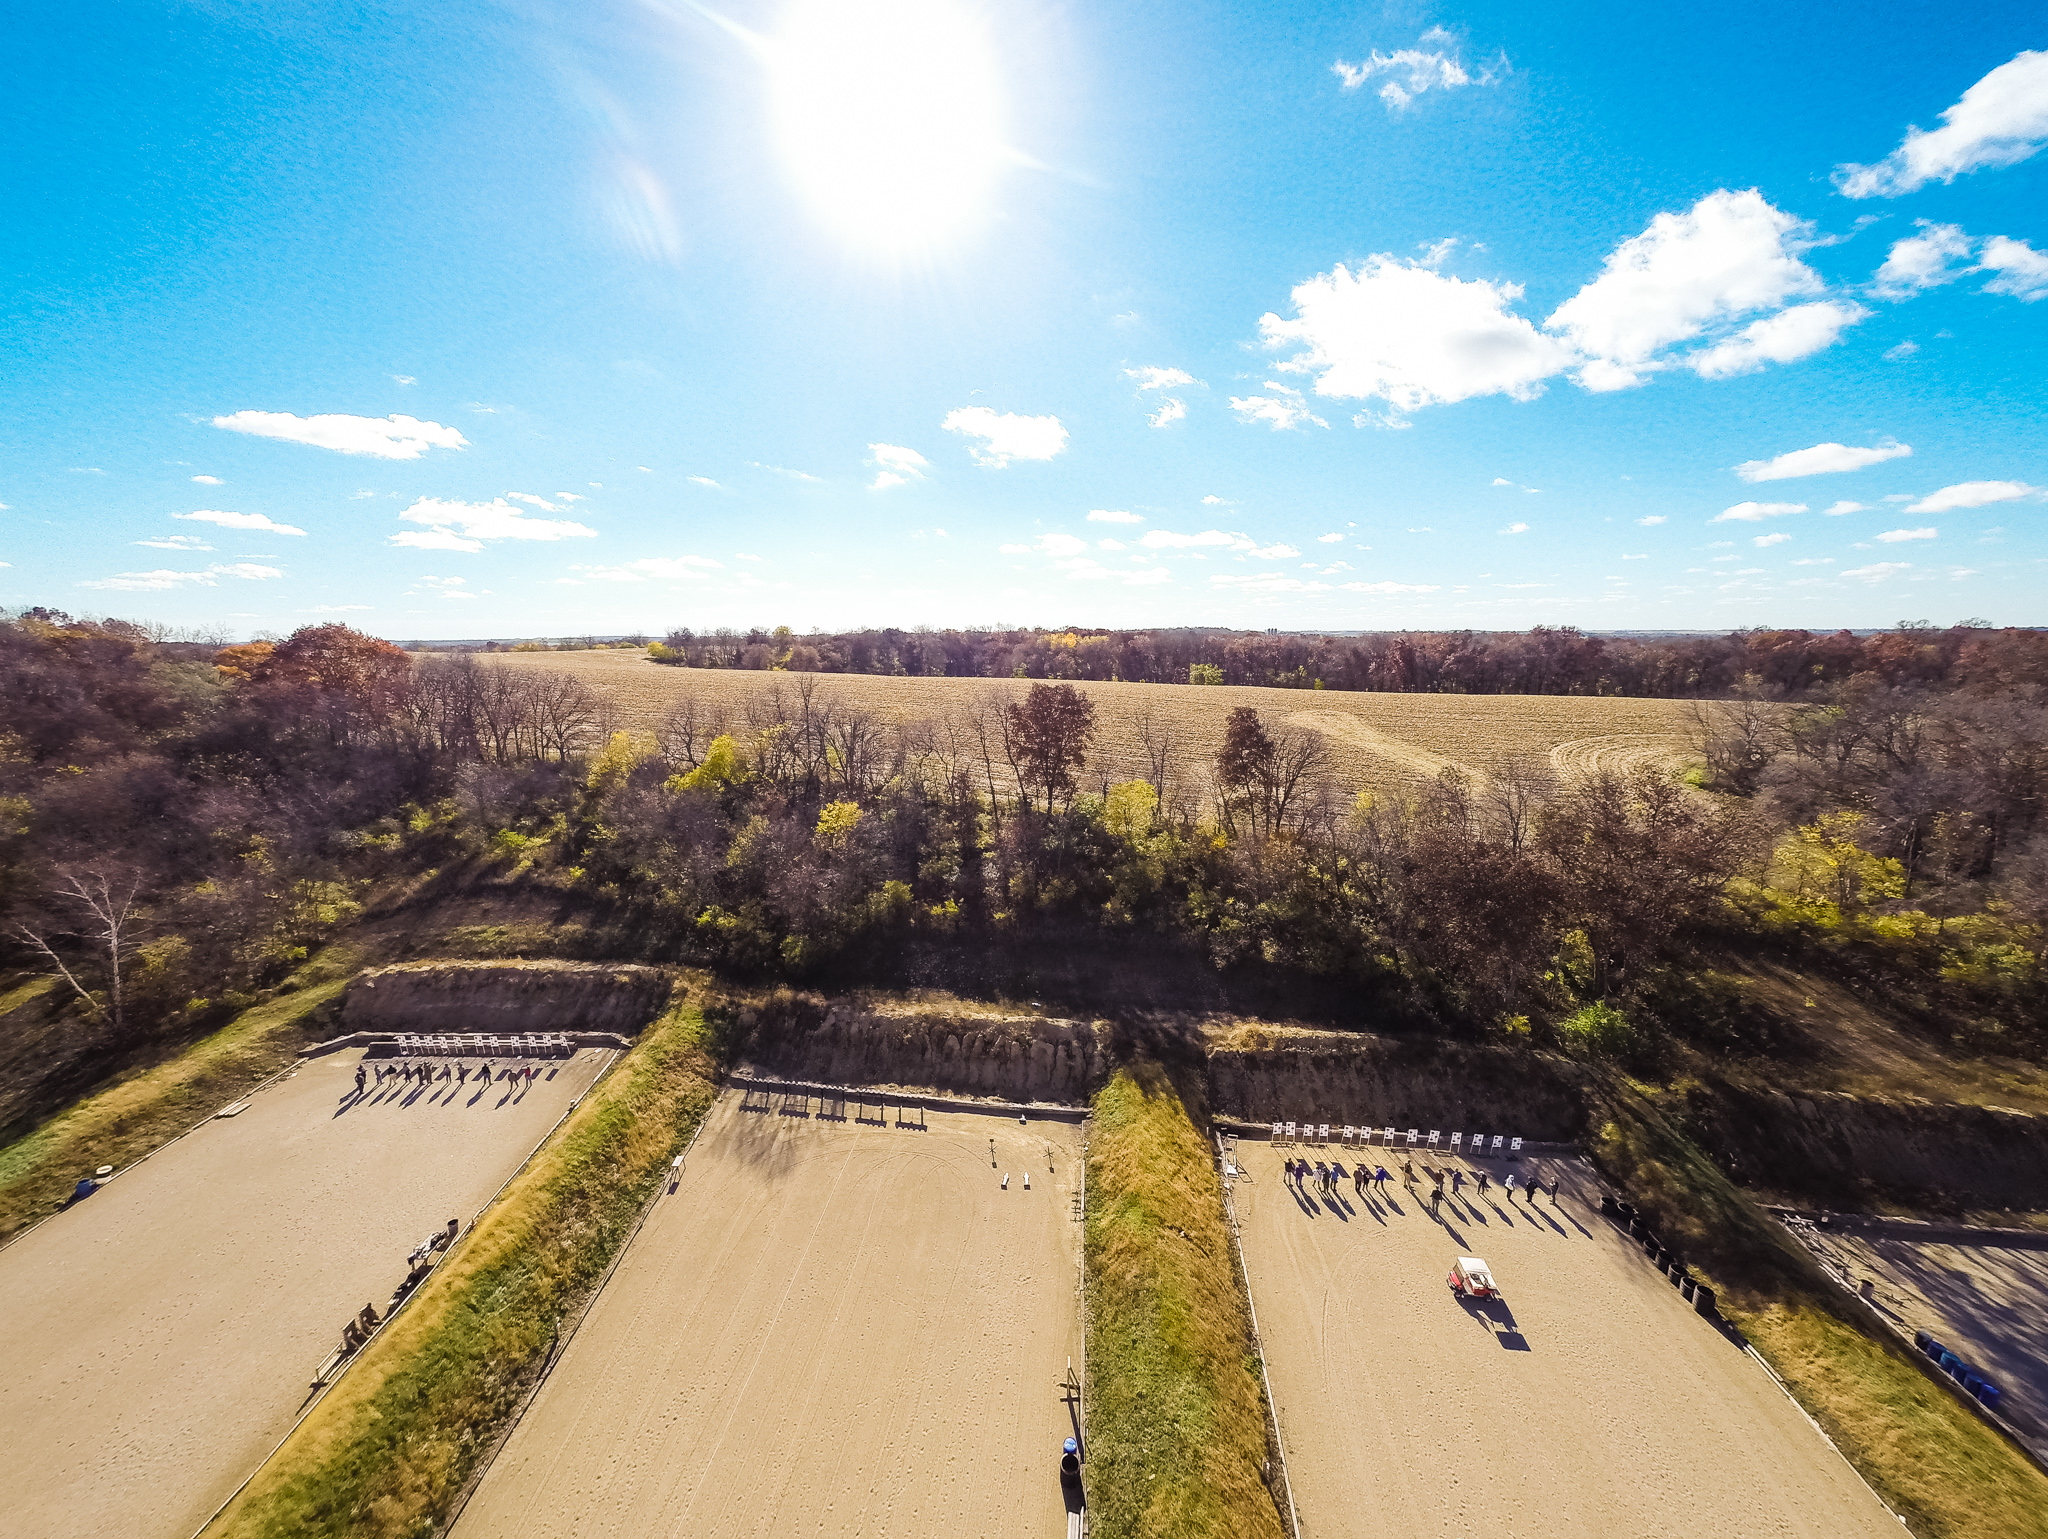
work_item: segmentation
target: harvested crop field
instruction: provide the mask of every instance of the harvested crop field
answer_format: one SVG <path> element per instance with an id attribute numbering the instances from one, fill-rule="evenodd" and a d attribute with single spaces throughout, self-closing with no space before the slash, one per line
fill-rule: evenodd
<path id="1" fill-rule="evenodd" d="M 1079 682 L 1097 707 L 1098 739 L 1087 778 L 1131 779 L 1144 775 L 1143 722 L 1175 729 L 1186 774 L 1200 780 L 1221 744 L 1227 713 L 1243 705 L 1257 709 L 1269 725 L 1282 723 L 1322 731 L 1331 741 L 1340 780 L 1347 788 L 1419 784 L 1451 764 L 1478 774 L 1513 760 L 1567 775 L 1647 763 L 1674 768 L 1690 758 L 1696 735 L 1690 702 L 1625 698 L 1371 693 L 1248 687 Z M 834 708 L 862 708 L 889 722 L 967 721 L 981 700 L 1022 698 L 1029 681 L 802 674 L 685 668 L 655 664 L 636 652 L 511 653 L 490 660 L 510 667 L 568 672 L 615 695 L 626 727 L 653 730 L 679 699 L 693 697 L 741 723 L 778 691 L 792 699 L 800 681 L 809 681 Z"/>
<path id="2" fill-rule="evenodd" d="M 1280 1167 L 1286 1154 L 1329 1155 L 1246 1140 L 1238 1151 L 1250 1178 L 1234 1184 L 1249 1277 L 1302 1531 L 1313 1539 L 1390 1535 L 1641 1536 L 1893 1536 L 1900 1526 L 1757 1363 L 1700 1316 L 1598 1210 L 1599 1185 L 1579 1160 L 1535 1161 L 1562 1182 L 1559 1203 L 1507 1201 L 1497 1182 L 1512 1170 L 1525 1182 L 1532 1163 L 1450 1161 L 1468 1173 L 1484 1164 L 1497 1185 L 1477 1195 L 1469 1181 L 1440 1222 L 1396 1178 L 1378 1198 L 1341 1183 L 1337 1201 L 1291 1190 Z M 1445 1283 L 1458 1255 L 1484 1258 L 1503 1292 L 1497 1301 L 1460 1300 Z M 1399 1177 L 1391 1151 L 1369 1151 Z"/>
<path id="3" fill-rule="evenodd" d="M 0 1532 L 25 1535 L 97 1533 L 183 1539 L 210 1515 L 295 1421 L 315 1369 L 338 1341 L 344 1321 L 370 1301 L 383 1311 L 414 1245 L 453 1216 L 467 1222 L 596 1076 L 607 1055 L 591 1050 L 543 1067 L 543 1078 L 522 1092 L 472 1079 L 446 1093 L 395 1080 L 356 1102 L 353 1051 L 315 1059 L 251 1097 L 240 1115 L 209 1121 L 0 1252 L 0 1433 L 9 1473 L 0 1486 Z"/>
<path id="4" fill-rule="evenodd" d="M 869 1102 L 845 1102 L 841 1121 L 815 1098 L 795 1108 L 728 1090 L 712 1110 L 675 1191 L 665 1192 L 457 1523 L 462 1538 L 589 1534 L 1044 1536 L 1065 1531 L 1058 1449 L 1073 1428 L 1056 1386 L 1082 1348 L 1078 1294 L 1081 1235 L 1072 1204 L 1081 1169 L 1081 1128 L 1069 1123 L 926 1110 L 920 1129 Z"/>

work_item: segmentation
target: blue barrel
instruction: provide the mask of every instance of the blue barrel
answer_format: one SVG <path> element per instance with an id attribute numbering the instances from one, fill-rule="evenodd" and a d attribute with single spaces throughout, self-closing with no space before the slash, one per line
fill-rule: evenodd
<path id="1" fill-rule="evenodd" d="M 1954 1375 L 1961 1371 L 1962 1363 L 1959 1357 L 1951 1351 L 1944 1349 L 1938 1355 L 1937 1360 L 1939 1365 L 1944 1372 Z"/>
<path id="2" fill-rule="evenodd" d="M 1925 1337 L 1924 1343 L 1921 1348 L 1928 1357 L 1938 1361 L 1947 1350 L 1944 1345 L 1927 1333 L 1921 1332 L 1921 1336 Z"/>
<path id="3" fill-rule="evenodd" d="M 2002 1390 L 1995 1384 L 1980 1379 L 1977 1387 L 1974 1392 L 1980 1403 L 1990 1410 L 1997 1410 L 2002 1398 Z"/>
<path id="4" fill-rule="evenodd" d="M 1064 1440 L 1060 1466 L 1062 1478 L 1073 1478 L 1078 1477 L 1079 1468 L 1078 1443 L 1072 1436 Z"/>

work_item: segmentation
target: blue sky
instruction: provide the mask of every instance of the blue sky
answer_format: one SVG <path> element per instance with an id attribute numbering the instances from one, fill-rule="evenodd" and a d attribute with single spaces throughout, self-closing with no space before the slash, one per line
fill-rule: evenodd
<path id="1" fill-rule="evenodd" d="M 730 624 L 1228 624 L 1290 628 L 1884 626 L 1902 619 L 2048 624 L 2048 31 L 2038 6 L 1706 7 L 1052 5 L 929 0 L 368 6 L 213 3 L 45 6 L 13 28 L 14 81 L 1 109 L 10 217 L 0 225 L 0 601 L 271 632 L 330 617 L 399 637 L 556 634 Z"/>

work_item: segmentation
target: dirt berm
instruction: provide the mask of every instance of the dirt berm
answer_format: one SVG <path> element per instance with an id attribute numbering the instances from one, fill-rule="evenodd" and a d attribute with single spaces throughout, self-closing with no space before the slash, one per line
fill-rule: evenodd
<path id="1" fill-rule="evenodd" d="M 2038 1208 L 2048 1187 L 2048 1118 L 2009 1109 L 1807 1091 L 1795 1095 L 1710 1080 L 1695 1087 L 1685 1101 L 1685 1120 L 1693 1136 L 1744 1183 L 1840 1205 L 1865 1206 L 1876 1196 L 1940 1208 L 1963 1206 Z"/>
<path id="2" fill-rule="evenodd" d="M 1431 1040 L 1411 1040 L 1334 1032 L 1253 1027 L 1236 1031 L 1212 1045 L 1207 1058 L 1210 1104 L 1217 1112 L 1257 1122 L 1303 1121 L 1491 1131 L 1538 1140 L 1566 1140 L 1581 1136 L 1586 1114 L 1579 1067 L 1558 1055 Z"/>
<path id="3" fill-rule="evenodd" d="M 665 970 L 649 966 L 560 962 L 477 962 L 425 961 L 365 970 L 348 983 L 343 1018 L 349 1031 L 462 1032 L 514 1033 L 579 1029 L 635 1034 L 656 1015 L 669 996 L 673 980 Z"/>
<path id="4" fill-rule="evenodd" d="M 897 1084 L 1016 1099 L 1079 1102 L 1099 1087 L 1111 1068 L 1106 1034 L 1087 1022 L 1053 1019 L 954 1002 L 945 1005 L 781 994 L 740 1012 L 740 1025 L 748 1031 L 747 1056 L 759 1069 L 796 1078 L 840 1084 Z"/>

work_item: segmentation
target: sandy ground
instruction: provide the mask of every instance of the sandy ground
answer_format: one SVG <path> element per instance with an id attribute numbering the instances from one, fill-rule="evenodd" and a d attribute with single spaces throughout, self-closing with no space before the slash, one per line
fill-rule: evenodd
<path id="1" fill-rule="evenodd" d="M 1854 1279 L 1875 1279 L 1875 1302 L 1909 1333 L 1924 1328 L 2004 1390 L 2000 1411 L 2044 1457 L 2048 1457 L 2048 1251 L 1971 1246 L 1931 1245 L 1879 1237 L 1830 1235 L 1823 1243 Z"/>
<path id="2" fill-rule="evenodd" d="M 1340 1205 L 1300 1198 L 1283 1182 L 1282 1155 L 1303 1152 L 1246 1140 L 1238 1150 L 1251 1179 L 1234 1184 L 1248 1270 L 1305 1539 L 1397 1535 L 1560 1536 L 1899 1536 L 1898 1525 L 1760 1367 L 1698 1315 L 1598 1211 L 1598 1185 L 1578 1161 L 1533 1161 L 1565 1184 L 1555 1210 L 1546 1197 L 1534 1214 L 1495 1188 L 1482 1199 L 1445 1204 L 1443 1225 L 1395 1179 L 1380 1199 L 1357 1199 L 1347 1181 Z M 1493 1267 L 1505 1300 L 1487 1305 L 1460 1302 L 1445 1280 L 1459 1254 L 1479 1255 Z M 1495 1180 L 1514 1170 L 1520 1186 L 1533 1162 L 1487 1164 Z"/>
<path id="3" fill-rule="evenodd" d="M 747 1110 L 730 1091 L 716 1105 L 674 1195 L 664 1196 L 460 1519 L 459 1539 L 517 1535 L 918 1536 L 1056 1536 L 1066 1531 L 1057 1467 L 1060 1440 L 1073 1432 L 1056 1388 L 1070 1357 L 1080 1362 L 1080 1225 L 1072 1218 L 1082 1139 L 1075 1125 L 927 1111 L 925 1131 L 858 1120 L 850 1103 L 846 1122 Z"/>
<path id="4" fill-rule="evenodd" d="M 10 1536 L 95 1534 L 185 1539 L 262 1459 L 295 1419 L 315 1370 L 365 1301 L 382 1309 L 404 1273 L 406 1252 L 453 1215 L 467 1222 L 595 1075 L 606 1055 L 590 1050 L 517 1096 L 498 1083 L 479 1097 L 476 1077 L 458 1094 L 411 1095 L 393 1079 L 384 1093 L 353 1100 L 354 1052 L 316 1059 L 253 1098 L 245 1113 L 208 1123 L 0 1253 L 0 1444 L 7 1451 L 0 1486 L 0 1532 Z"/>

